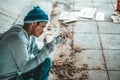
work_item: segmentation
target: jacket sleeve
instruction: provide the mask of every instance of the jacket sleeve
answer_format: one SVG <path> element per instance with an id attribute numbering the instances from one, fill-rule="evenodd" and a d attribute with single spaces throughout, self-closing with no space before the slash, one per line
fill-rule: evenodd
<path id="1" fill-rule="evenodd" d="M 54 49 L 55 43 L 54 45 L 54 41 L 53 41 L 49 43 L 44 42 L 43 44 L 44 44 L 41 49 L 41 44 L 36 41 L 35 37 L 33 37 L 31 41 L 33 42 L 31 42 L 32 44 L 32 50 L 33 48 L 32 53 L 36 56 L 38 54 L 43 54 L 43 50 L 46 50 L 47 53 L 51 53 Z"/>
<path id="2" fill-rule="evenodd" d="M 47 49 L 48 48 L 44 48 L 45 47 L 47 46 L 45 46 L 40 50 L 39 54 L 37 54 L 34 58 L 30 59 L 29 60 L 28 49 L 28 45 L 27 41 L 24 41 L 19 39 L 17 40 L 16 40 L 12 46 L 12 54 L 16 64 L 17 64 L 18 70 L 19 71 L 23 73 L 28 71 L 34 68 L 43 62 L 48 56 L 49 51 L 45 49 Z"/>

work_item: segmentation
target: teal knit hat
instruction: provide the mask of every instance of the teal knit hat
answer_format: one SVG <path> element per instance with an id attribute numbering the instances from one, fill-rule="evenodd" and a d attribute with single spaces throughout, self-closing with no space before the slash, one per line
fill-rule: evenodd
<path id="1" fill-rule="evenodd" d="M 35 6 L 32 10 L 29 11 L 27 15 L 26 15 L 24 19 L 24 23 L 28 23 L 37 22 L 48 22 L 49 21 L 49 17 L 48 16 L 39 6 Z"/>

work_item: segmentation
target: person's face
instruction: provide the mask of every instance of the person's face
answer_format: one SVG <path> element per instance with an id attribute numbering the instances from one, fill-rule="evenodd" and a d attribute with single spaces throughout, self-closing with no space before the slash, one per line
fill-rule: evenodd
<path id="1" fill-rule="evenodd" d="M 45 25 L 46 27 L 47 22 L 40 22 L 39 24 L 35 23 L 34 24 L 33 28 L 32 33 L 34 36 L 39 37 L 44 31 Z"/>

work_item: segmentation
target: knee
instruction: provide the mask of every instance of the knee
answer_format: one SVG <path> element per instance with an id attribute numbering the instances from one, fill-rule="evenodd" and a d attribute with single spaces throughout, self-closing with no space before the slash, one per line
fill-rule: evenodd
<path id="1" fill-rule="evenodd" d="M 51 66 L 52 64 L 51 58 L 49 57 L 47 57 L 44 62 L 44 65 Z"/>

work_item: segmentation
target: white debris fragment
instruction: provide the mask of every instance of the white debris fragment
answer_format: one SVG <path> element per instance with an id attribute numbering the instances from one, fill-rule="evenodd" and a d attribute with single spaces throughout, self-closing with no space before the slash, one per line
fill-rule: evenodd
<path id="1" fill-rule="evenodd" d="M 79 16 L 80 12 L 61 12 L 60 17 L 59 15 L 59 20 L 76 20 Z"/>
<path id="2" fill-rule="evenodd" d="M 120 17 L 118 16 L 111 16 L 111 18 L 113 21 L 113 23 L 120 23 Z"/>
<path id="3" fill-rule="evenodd" d="M 104 21 L 104 13 L 100 12 L 97 12 L 96 14 L 96 18 L 95 19 L 97 20 Z"/>

